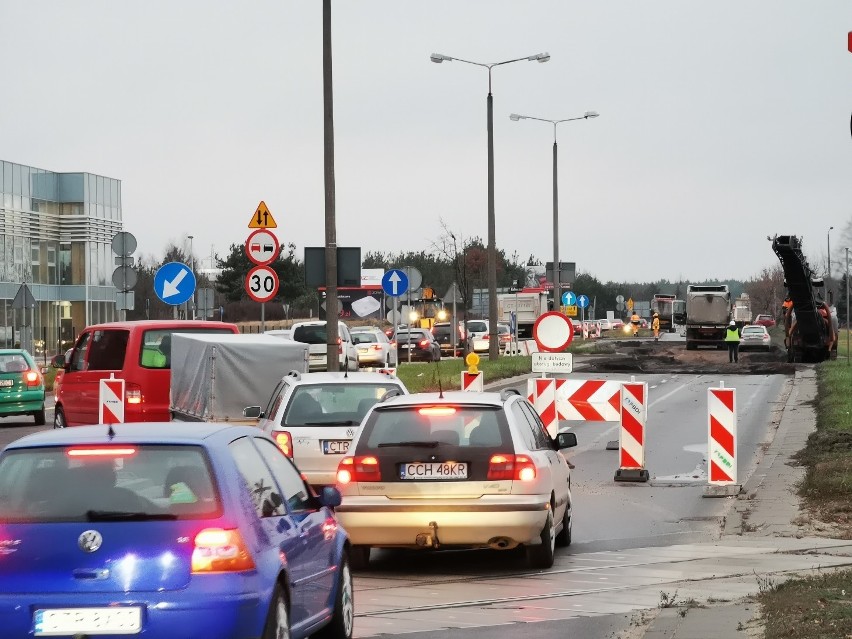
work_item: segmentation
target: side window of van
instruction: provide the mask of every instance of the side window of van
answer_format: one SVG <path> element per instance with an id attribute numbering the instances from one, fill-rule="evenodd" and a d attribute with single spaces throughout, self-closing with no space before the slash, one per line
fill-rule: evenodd
<path id="1" fill-rule="evenodd" d="M 122 370 L 127 348 L 129 332 L 125 330 L 98 330 L 93 332 L 89 347 L 88 366 L 87 370 Z"/>
<path id="2" fill-rule="evenodd" d="M 81 371 L 85 370 L 85 360 L 88 349 L 89 341 L 92 334 L 87 332 L 81 336 L 76 345 L 70 365 L 70 371 Z"/>

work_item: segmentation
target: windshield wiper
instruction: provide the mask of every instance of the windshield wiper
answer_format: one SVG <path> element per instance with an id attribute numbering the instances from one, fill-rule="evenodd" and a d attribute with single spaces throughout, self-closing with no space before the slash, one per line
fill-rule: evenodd
<path id="1" fill-rule="evenodd" d="M 307 422 L 303 425 L 309 426 L 318 425 L 355 425 L 360 423 L 353 420 L 340 420 L 336 421 L 332 420 L 332 421 L 311 422 Z"/>
<path id="2" fill-rule="evenodd" d="M 377 447 L 411 447 L 434 448 L 443 442 L 435 441 L 404 441 L 402 442 L 395 442 L 379 443 Z"/>
<path id="3" fill-rule="evenodd" d="M 87 521 L 134 521 L 157 520 L 177 520 L 177 515 L 169 513 L 152 513 L 144 512 L 122 511 L 92 510 L 87 510 L 86 515 Z"/>

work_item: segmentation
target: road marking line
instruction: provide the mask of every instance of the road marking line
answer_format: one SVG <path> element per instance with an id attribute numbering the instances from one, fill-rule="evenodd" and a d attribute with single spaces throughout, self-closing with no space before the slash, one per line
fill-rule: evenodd
<path id="1" fill-rule="evenodd" d="M 652 407 L 658 403 L 667 399 L 679 391 L 687 387 L 689 384 L 682 384 L 668 393 L 656 399 L 648 405 L 648 409 Z"/>

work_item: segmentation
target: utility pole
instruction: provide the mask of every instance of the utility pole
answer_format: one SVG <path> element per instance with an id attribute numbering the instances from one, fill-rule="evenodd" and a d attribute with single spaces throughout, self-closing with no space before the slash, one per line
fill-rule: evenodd
<path id="1" fill-rule="evenodd" d="M 332 66 L 331 27 L 331 0 L 323 0 L 323 92 L 324 114 L 324 170 L 325 192 L 325 237 L 326 301 L 327 371 L 336 371 L 340 370 L 338 352 L 338 322 L 337 259 L 335 192 Z"/>

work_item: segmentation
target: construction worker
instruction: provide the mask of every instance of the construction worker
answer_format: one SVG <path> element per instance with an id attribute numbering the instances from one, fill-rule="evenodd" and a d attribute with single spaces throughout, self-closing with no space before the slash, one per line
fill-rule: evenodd
<path id="1" fill-rule="evenodd" d="M 727 328 L 724 340 L 728 347 L 729 363 L 733 363 L 738 362 L 738 353 L 740 341 L 740 333 L 735 321 L 731 320 Z"/>
<path id="2" fill-rule="evenodd" d="M 656 311 L 653 315 L 652 326 L 655 341 L 658 341 L 659 339 L 660 322 L 658 313 Z"/>
<path id="3" fill-rule="evenodd" d="M 633 328 L 633 335 L 634 337 L 638 336 L 641 320 L 641 319 L 637 312 L 634 310 L 632 315 L 630 319 L 630 322 Z"/>

